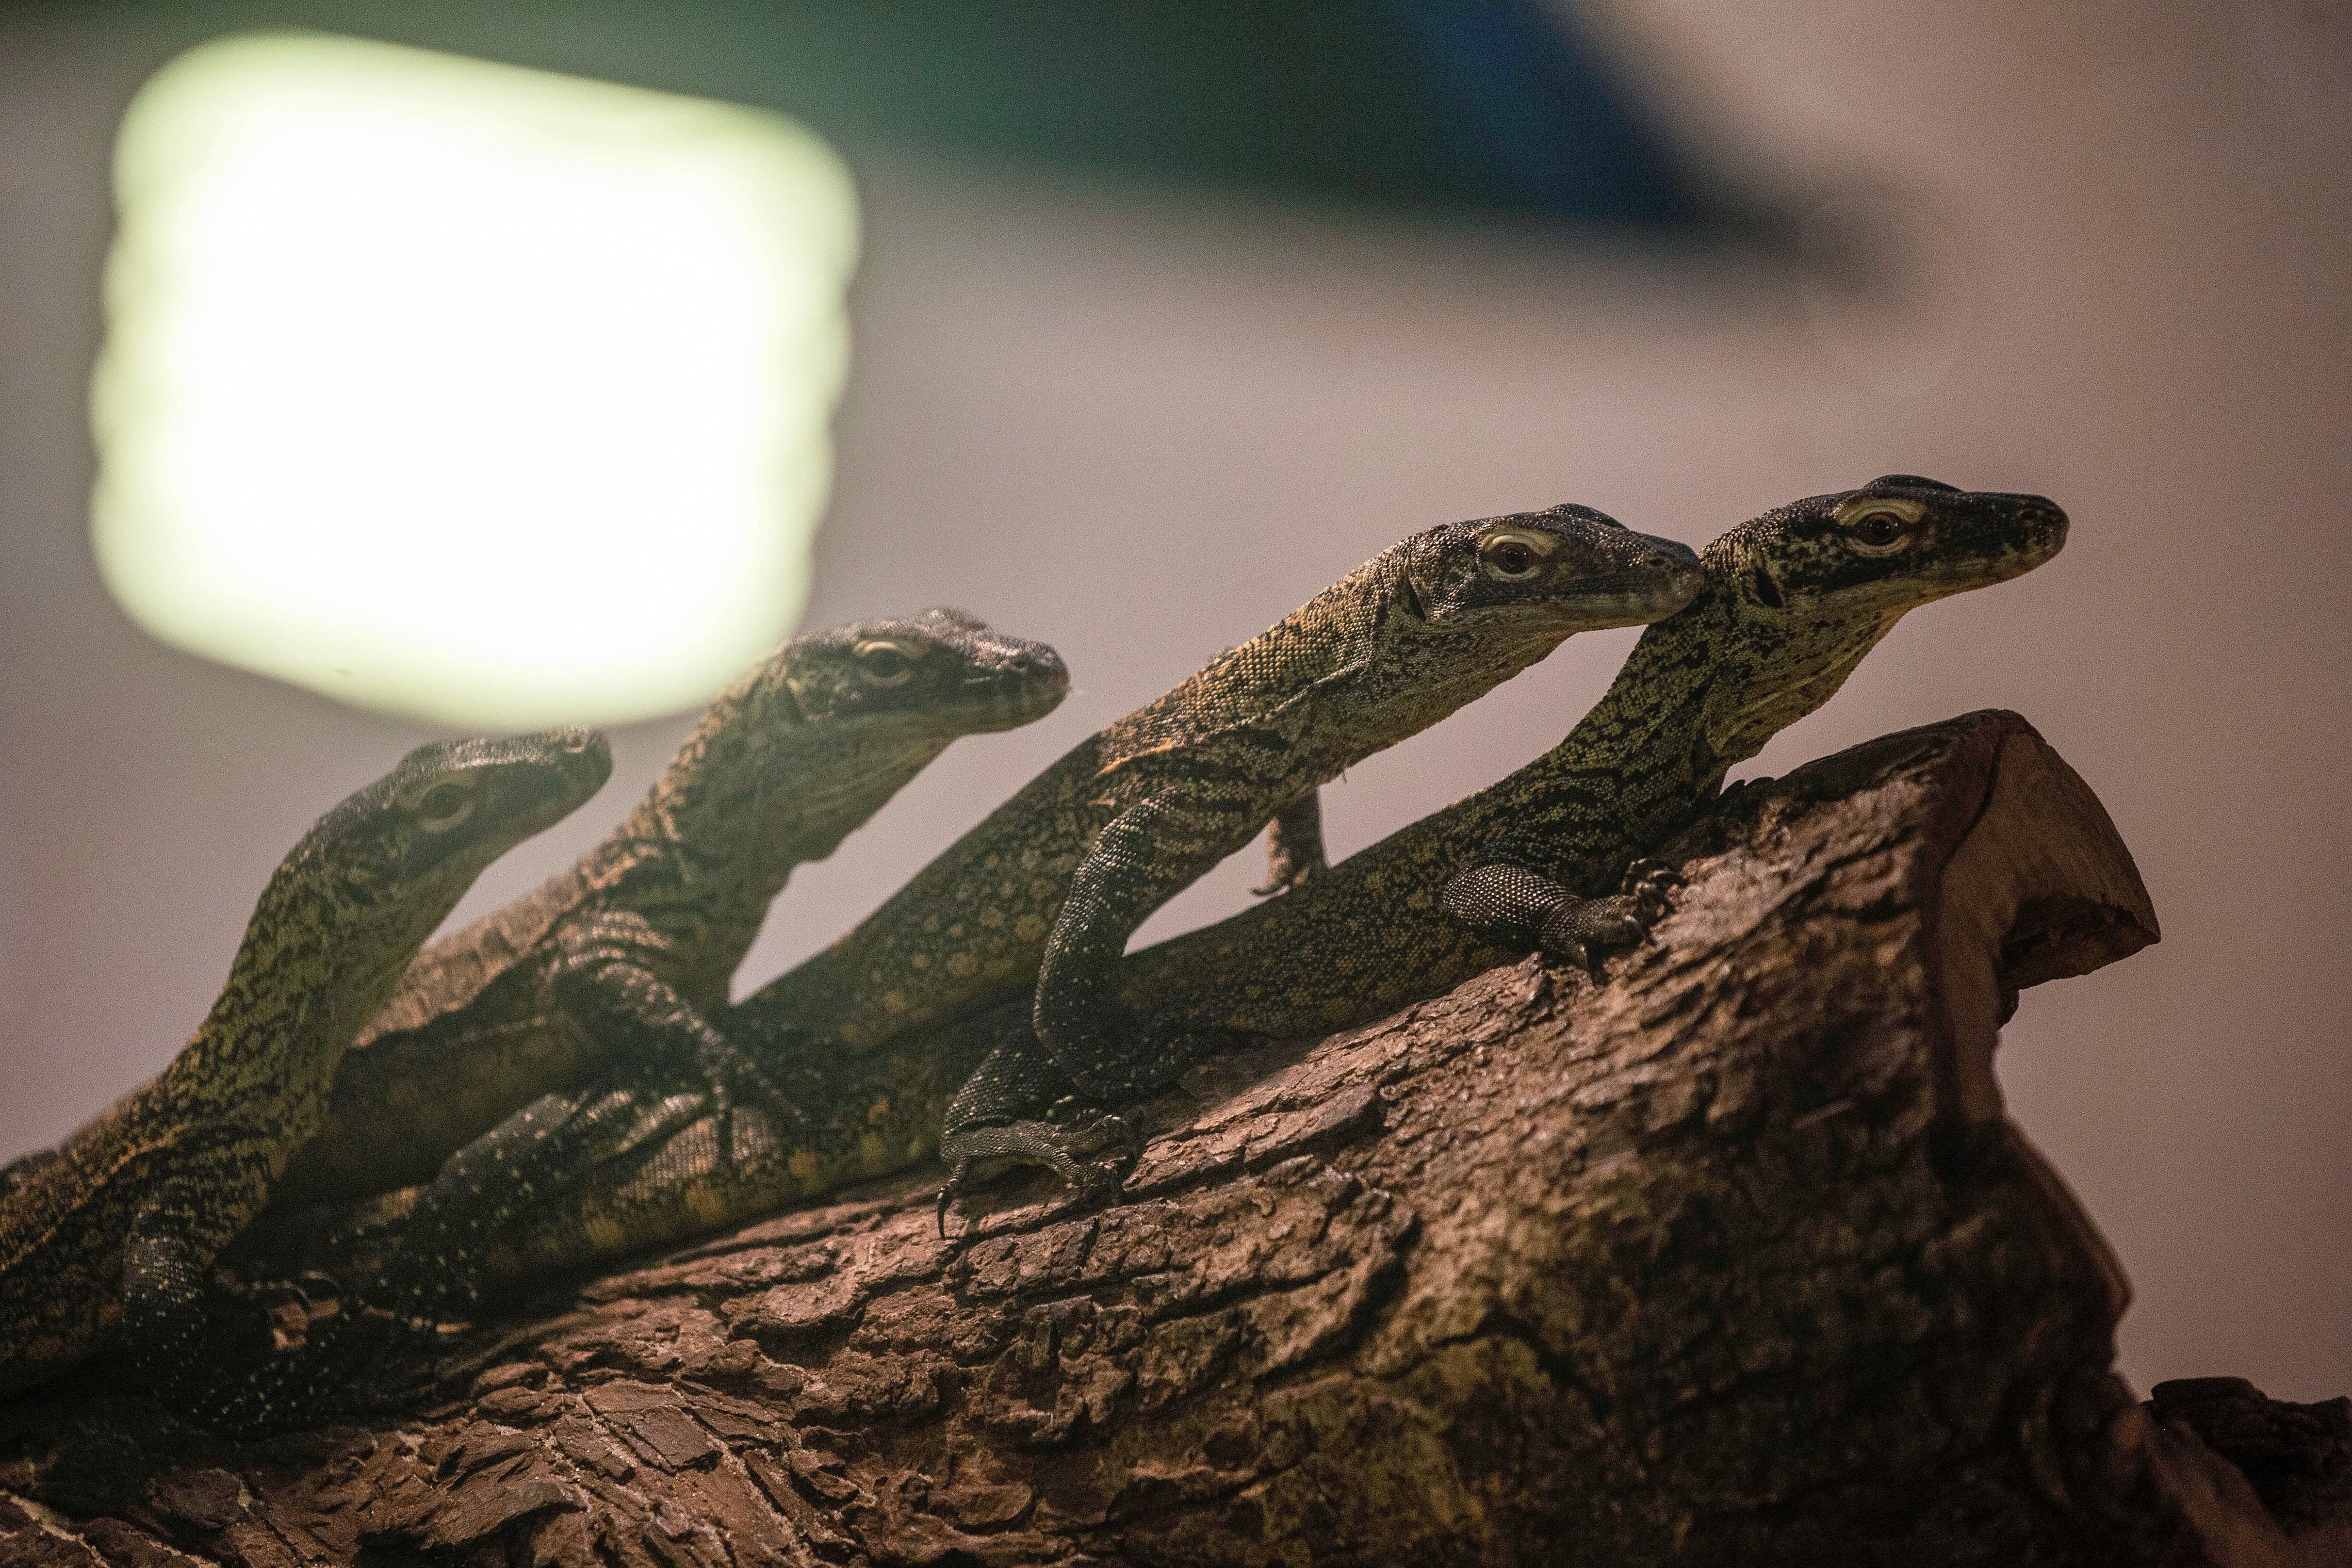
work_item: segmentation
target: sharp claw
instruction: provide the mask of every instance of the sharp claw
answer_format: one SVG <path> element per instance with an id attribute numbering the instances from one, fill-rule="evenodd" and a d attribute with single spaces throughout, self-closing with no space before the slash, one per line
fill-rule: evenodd
<path id="1" fill-rule="evenodd" d="M 970 1162 L 960 1160 L 938 1194 L 936 1222 L 940 1237 L 943 1242 L 949 1239 L 945 1226 L 945 1222 L 952 1202 L 961 1190 L 970 1168 Z"/>
<path id="2" fill-rule="evenodd" d="M 1631 897 L 1661 896 L 1668 889 L 1685 884 L 1685 879 L 1677 868 L 1655 860 L 1644 858 L 1633 863 L 1627 868 L 1621 892 Z"/>

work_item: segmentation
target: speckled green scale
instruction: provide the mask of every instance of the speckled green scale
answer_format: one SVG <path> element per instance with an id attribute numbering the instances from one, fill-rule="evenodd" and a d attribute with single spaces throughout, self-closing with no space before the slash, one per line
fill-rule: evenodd
<path id="1" fill-rule="evenodd" d="M 280 1209 L 348 1199 L 430 1178 L 454 1152 L 543 1095 L 589 1081 L 618 1055 L 668 1049 L 695 1068 L 724 1073 L 732 1063 L 708 1019 L 727 1005 L 730 979 L 793 868 L 827 855 L 959 736 L 1023 725 L 1050 711 L 1067 690 L 1067 670 L 1049 646 L 1009 636 L 961 611 L 931 608 L 910 616 L 877 618 L 794 637 L 717 699 L 675 759 L 627 819 L 577 863 L 524 899 L 426 948 L 359 1038 L 337 1079 L 327 1124 L 280 1183 Z"/>
<path id="2" fill-rule="evenodd" d="M 1564 896 L 1606 895 L 1623 868 L 1712 801 L 1728 768 L 1828 700 L 1868 650 L 1912 607 L 2015 576 L 2051 558 L 2065 540 L 2065 515 L 2041 497 L 1964 491 L 1900 475 L 1859 489 L 1791 502 L 1729 531 L 1701 552 L 1705 583 L 1686 609 L 1648 629 L 1607 695 L 1559 745 L 1493 786 L 1407 827 L 1267 903 L 1124 960 L 1118 995 L 1142 1017 L 1269 1037 L 1302 1036 L 1380 1016 L 1534 945 L 1465 929 L 1444 908 L 1447 883 L 1483 864 L 1524 862 Z M 727 1163 L 709 1118 L 599 1167 L 575 1187 L 519 1215 L 491 1259 L 490 1274 L 509 1279 L 586 1265 L 732 1223 L 927 1159 L 959 1089 L 990 1088 L 1017 1114 L 1037 1115 L 1071 1087 L 1038 1050 L 1023 998 L 898 1034 L 873 1052 L 803 1052 L 791 1087 L 806 1115 L 789 1129 L 751 1117 Z M 773 986 L 730 1011 L 725 1026 L 741 1039 L 795 1039 L 785 992 Z M 391 1201 L 380 1215 L 395 1235 L 403 1202 Z"/>
<path id="3" fill-rule="evenodd" d="M 1641 623 L 1676 608 L 1695 587 L 1695 561 L 1685 546 L 1636 534 L 1590 509 L 1570 506 L 1427 529 L 1383 552 L 1256 637 L 1219 658 L 1170 692 L 1081 742 L 956 843 L 844 939 L 763 989 L 759 1005 L 828 1047 L 864 1050 L 1034 984 L 1039 1021 L 1073 1037 L 1102 1024 L 1093 993 L 1143 917 L 1349 765 L 1430 725 L 1538 660 L 1574 631 Z"/>
<path id="4" fill-rule="evenodd" d="M 1274 1038 L 1312 1034 L 1375 1017 L 1538 944 L 1524 928 L 1537 910 L 1500 909 L 1484 929 L 1472 929 L 1446 908 L 1448 883 L 1480 864 L 1517 864 L 1584 901 L 1610 899 L 1630 862 L 1706 806 L 1732 766 L 1755 755 L 1776 732 L 1821 707 L 1904 614 L 1924 603 L 2018 575 L 2054 555 L 2065 538 L 2065 514 L 2041 496 L 1964 490 L 1900 474 L 1775 509 L 1720 536 L 1702 552 L 1706 584 L 1683 612 L 1647 629 L 1608 692 L 1560 744 L 1500 782 L 1357 853 L 1297 892 L 1141 952 L 1122 967 L 1120 989 L 1129 1005 L 1160 1019 Z"/>
<path id="5" fill-rule="evenodd" d="M 190 1044 L 158 1079 L 103 1113 L 55 1151 L 16 1162 L 0 1190 L 0 1393 L 54 1376 L 115 1339 L 164 1383 L 181 1372 L 205 1321 L 207 1271 L 215 1254 L 261 1207 L 289 1153 L 320 1126 L 331 1073 L 356 1030 L 382 1004 L 419 947 L 491 858 L 580 805 L 609 774 L 610 754 L 601 734 L 572 729 L 510 740 L 430 743 L 323 816 L 278 868 L 257 904 L 222 992 Z"/>

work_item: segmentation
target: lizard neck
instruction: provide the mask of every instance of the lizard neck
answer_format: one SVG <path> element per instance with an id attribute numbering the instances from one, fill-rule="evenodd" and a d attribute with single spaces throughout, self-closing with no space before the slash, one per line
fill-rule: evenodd
<path id="1" fill-rule="evenodd" d="M 1563 869 L 1587 881 L 1614 873 L 1631 847 L 1654 847 L 1717 795 L 1729 769 L 1758 753 L 1772 735 L 1827 701 L 1896 617 L 1763 610 L 1728 582 L 1713 581 L 1685 610 L 1647 629 L 1606 694 L 1560 743 L 1533 765 L 1538 797 L 1528 804 L 1569 858 Z"/>
<path id="2" fill-rule="evenodd" d="M 282 867 L 257 905 L 223 988 L 188 1046 L 155 1082 L 154 1097 L 175 1110 L 203 1105 L 245 1119 L 275 1119 L 288 1103 L 322 1097 L 350 1037 L 390 993 L 415 946 L 370 942 L 352 926 L 352 903 L 314 867 Z"/>
<path id="3" fill-rule="evenodd" d="M 946 747 L 954 733 L 901 714 L 884 719 L 806 721 L 779 687 L 760 701 L 719 701 L 644 799 L 592 856 L 583 873 L 593 886 L 629 889 L 632 898 L 649 910 L 662 905 L 666 890 L 699 927 L 741 926 L 745 946 L 796 865 L 823 858 Z"/>
<path id="4" fill-rule="evenodd" d="M 1520 625 L 1496 618 L 1473 632 L 1399 616 L 1411 560 L 1406 546 L 1398 545 L 1371 559 L 1251 641 L 1220 657 L 1178 688 L 1104 731 L 1105 762 L 1265 721 L 1286 705 L 1312 704 L 1313 722 L 1297 726 L 1304 746 L 1287 761 L 1300 774 L 1328 775 L 1423 730 L 1548 656 L 1573 627 L 1550 616 L 1532 616 Z"/>
<path id="5" fill-rule="evenodd" d="M 1262 721 L 1277 709 L 1370 666 L 1383 605 L 1393 597 L 1405 567 L 1402 547 L 1392 547 L 1355 570 L 1255 637 L 1219 656 L 1167 693 L 1114 722 L 1100 733 L 1097 764 L 1113 767 L 1125 757 L 1178 746 L 1213 733 L 1244 728 Z"/>

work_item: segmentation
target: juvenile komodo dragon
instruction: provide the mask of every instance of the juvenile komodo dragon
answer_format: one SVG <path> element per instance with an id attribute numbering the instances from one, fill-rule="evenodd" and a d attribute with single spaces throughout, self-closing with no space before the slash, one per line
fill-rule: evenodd
<path id="1" fill-rule="evenodd" d="M 1352 856 L 1298 893 L 1148 950 L 1122 970 L 1122 993 L 1163 1027 L 1276 1039 L 1332 1031 L 1442 992 L 1511 954 L 1535 948 L 1589 965 L 1600 948 L 1640 940 L 1664 893 L 1658 879 L 1611 894 L 1637 857 L 1700 813 L 1719 793 L 1728 770 L 1831 698 L 1869 651 L 1912 607 L 2023 574 L 2055 555 L 2067 533 L 2064 512 L 2042 496 L 1965 490 L 1915 476 L 1889 475 L 1855 490 L 1797 500 L 1729 531 L 1703 552 L 1706 585 L 1679 615 L 1649 627 L 1604 697 L 1558 747 L 1499 783 Z M 1048 1108 L 1083 1092 L 1007 1017 L 1000 1046 L 947 1110 L 941 1143 L 954 1191 L 978 1160 L 1051 1163 L 1067 1173 L 1071 1140 L 1101 1141 L 1081 1116 L 1060 1129 L 1040 1121 Z"/>
<path id="2" fill-rule="evenodd" d="M 794 1042 L 766 1053 L 795 1074 L 833 1056 L 862 1052 L 1034 984 L 1034 1024 L 1056 1061 L 1100 1100 L 1123 1099 L 1136 1068 L 1108 984 L 1130 933 L 1154 909 L 1247 841 L 1287 806 L 1293 834 L 1276 847 L 1276 880 L 1298 881 L 1303 801 L 1349 764 L 1419 731 L 1540 659 L 1575 631 L 1642 623 L 1676 610 L 1698 586 L 1697 558 L 1684 545 L 1635 533 L 1589 508 L 1566 506 L 1428 529 L 1390 548 L 1268 630 L 1076 747 L 945 852 L 845 938 L 767 988 L 765 1007 L 793 1021 Z M 661 1084 L 639 1079 L 534 1106 L 458 1155 L 409 1214 L 393 1297 L 397 1317 L 427 1321 L 468 1298 L 480 1250 L 517 1211 L 529 1209 L 617 1150 L 657 1136 L 698 1109 Z M 830 1113 L 796 1095 L 800 1114 Z"/>
<path id="3" fill-rule="evenodd" d="M 1650 622 L 1680 607 L 1698 586 L 1697 564 L 1687 546 L 1639 534 L 1585 507 L 1569 506 L 1425 529 L 1387 550 L 1262 634 L 1076 746 L 950 847 L 848 935 L 761 990 L 762 1009 L 791 1021 L 819 1053 L 865 1050 L 1015 992 L 1033 992 L 1033 1017 L 1042 1043 L 1080 1080 L 1119 1081 L 1123 1034 L 1109 983 L 1129 935 L 1150 912 L 1350 764 L 1417 732 L 1544 658 L 1572 632 Z M 1294 875 L 1277 853 L 1276 879 Z"/>
<path id="4" fill-rule="evenodd" d="M 1638 941 L 1656 910 L 1658 881 L 1609 894 L 1634 859 L 1711 802 L 1732 766 L 1755 755 L 1773 734 L 1821 706 L 1904 614 L 1922 603 L 2023 574 L 2055 554 L 2066 536 L 2063 511 L 2041 496 L 1963 491 L 1915 476 L 1888 475 L 1853 491 L 1801 500 L 1731 530 L 1703 552 L 1707 584 L 1683 612 L 1648 629 L 1608 692 L 1559 747 L 1496 784 L 1399 832 L 1324 873 L 1310 889 L 1139 954 L 1121 978 L 1160 1026 L 1277 1039 L 1342 1028 L 1458 984 L 1510 952 L 1534 948 L 1589 964 L 1601 947 Z M 940 1151 L 954 1173 L 943 1201 L 982 1160 L 1050 1163 L 1066 1173 L 1072 1139 L 1100 1142 L 1083 1119 L 1060 1128 L 1041 1121 L 1047 1109 L 1084 1092 L 1007 1019 L 1001 1045 L 947 1110 Z"/>
<path id="5" fill-rule="evenodd" d="M 1966 491 L 1911 476 L 1886 476 L 1859 489 L 1782 505 L 1725 533 L 1701 552 L 1706 584 L 1686 609 L 1649 627 L 1606 695 L 1559 745 L 1496 784 L 1391 836 L 1284 897 L 1125 959 L 1119 994 L 1139 1014 L 1264 1039 L 1309 1037 L 1377 1017 L 1538 946 L 1582 963 L 1601 946 L 1638 939 L 1650 897 L 1610 893 L 1631 865 L 1714 801 L 1729 769 L 1832 697 L 1867 652 L 1913 607 L 2020 575 L 2054 556 L 2067 537 L 2064 512 L 2041 497 Z M 953 1166 L 1001 1155 L 1004 1122 L 1033 1123 L 1010 1155 L 1087 1179 L 1074 1158 L 1107 1142 L 1087 1121 L 1038 1124 L 1073 1089 L 1026 1035 L 1021 1007 L 1012 1004 L 896 1039 L 881 1051 L 815 1060 L 791 1087 L 804 1116 L 789 1126 L 753 1120 L 734 1169 L 721 1169 L 708 1118 L 594 1170 L 574 1189 L 518 1217 L 488 1260 L 497 1279 L 577 1268 L 735 1222 L 918 1163 L 939 1146 Z M 772 991 L 733 1008 L 725 1026 L 746 1041 L 794 1027 Z M 414 1194 L 386 1200 L 378 1217 L 393 1226 Z"/>
<path id="6" fill-rule="evenodd" d="M 872 619 L 793 637 L 719 698 L 640 805 L 601 844 L 530 895 L 425 950 L 342 1063 L 326 1125 L 287 1172 L 272 1222 L 307 1205 L 342 1201 L 432 1178 L 450 1155 L 539 1097 L 590 1080 L 617 1054 L 669 1062 L 719 1094 L 721 1115 L 736 1083 L 760 1084 L 758 1068 L 737 1055 L 710 1023 L 772 901 L 798 865 L 824 858 L 959 736 L 1025 725 L 1052 710 L 1068 690 L 1067 671 L 1052 647 L 1005 635 L 958 609 L 930 608 L 908 617 Z"/>
<path id="7" fill-rule="evenodd" d="M 281 862 L 259 899 L 222 992 L 192 1040 L 168 1068 L 48 1153 L 20 1162 L 0 1198 L 0 1393 L 12 1392 L 65 1371 L 109 1342 L 124 1344 L 146 1383 L 169 1397 L 185 1389 L 194 1349 L 205 1336 L 209 1270 L 218 1250 L 260 1208 L 289 1153 L 319 1126 L 336 1059 L 392 990 L 409 960 L 491 858 L 582 805 L 608 776 L 611 757 L 603 736 L 575 728 L 516 738 L 430 743 L 324 816 Z"/>

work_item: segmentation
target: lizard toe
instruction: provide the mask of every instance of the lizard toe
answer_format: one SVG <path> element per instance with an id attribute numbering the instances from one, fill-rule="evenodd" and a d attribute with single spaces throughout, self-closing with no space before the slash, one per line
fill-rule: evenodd
<path id="1" fill-rule="evenodd" d="M 1574 934 L 1547 931 L 1542 939 L 1541 947 L 1544 952 L 1589 972 L 1595 968 L 1597 961 L 1583 941 Z"/>

